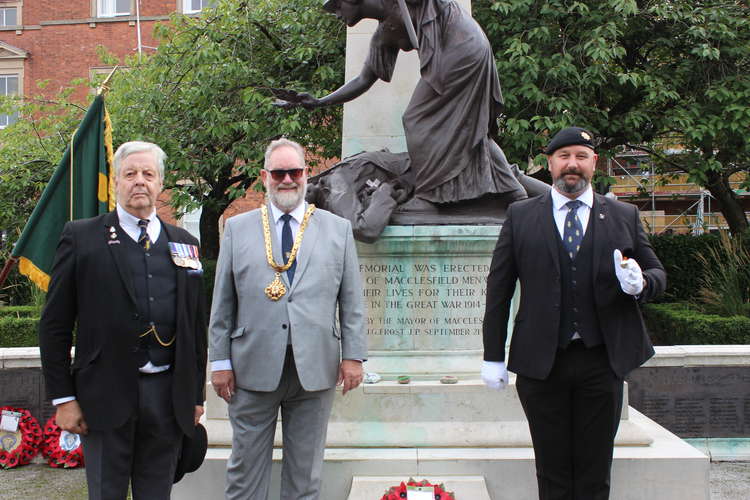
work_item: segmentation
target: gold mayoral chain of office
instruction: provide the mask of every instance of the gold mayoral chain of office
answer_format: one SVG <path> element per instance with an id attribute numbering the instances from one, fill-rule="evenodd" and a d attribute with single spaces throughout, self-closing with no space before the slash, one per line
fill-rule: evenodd
<path id="1" fill-rule="evenodd" d="M 287 291 L 286 287 L 281 279 L 281 272 L 287 271 L 294 262 L 310 217 L 316 208 L 314 204 L 310 204 L 305 213 L 286 264 L 282 265 L 277 264 L 273 259 L 269 219 L 267 205 L 262 205 L 261 210 L 265 248 L 268 265 L 275 271 L 275 276 L 271 283 L 264 289 L 265 293 L 269 299 L 276 301 L 285 295 Z"/>

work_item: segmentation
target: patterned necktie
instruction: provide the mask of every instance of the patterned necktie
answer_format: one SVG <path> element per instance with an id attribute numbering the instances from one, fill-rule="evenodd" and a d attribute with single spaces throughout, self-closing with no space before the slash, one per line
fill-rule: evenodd
<path id="1" fill-rule="evenodd" d="M 147 232 L 147 227 L 149 223 L 149 219 L 141 219 L 138 221 L 138 225 L 140 228 L 140 233 L 138 239 L 138 243 L 147 251 L 149 250 L 151 245 L 151 241 L 149 236 Z"/>
<path id="2" fill-rule="evenodd" d="M 284 214 L 280 217 L 284 222 L 282 230 L 282 251 L 285 265 L 289 260 L 294 241 L 290 223 L 292 216 L 289 214 Z M 295 260 L 286 272 L 290 285 L 293 281 L 295 271 L 297 262 Z"/>
<path id="3" fill-rule="evenodd" d="M 578 200 L 574 200 L 566 203 L 568 210 L 564 223 L 563 240 L 564 247 L 571 260 L 575 259 L 576 254 L 579 250 L 584 234 L 582 226 L 577 214 L 577 210 L 583 203 Z"/>

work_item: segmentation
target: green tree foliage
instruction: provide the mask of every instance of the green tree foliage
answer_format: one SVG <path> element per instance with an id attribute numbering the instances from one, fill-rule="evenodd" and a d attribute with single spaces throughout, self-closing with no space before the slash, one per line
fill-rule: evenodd
<path id="1" fill-rule="evenodd" d="M 0 113 L 7 114 L 17 112 L 21 118 L 15 123 L 0 131 L 0 142 L 2 149 L 0 156 L 0 268 L 5 264 L 15 243 L 27 221 L 74 131 L 87 110 L 84 106 L 71 102 L 70 97 L 80 81 L 74 81 L 51 98 L 42 96 L 46 82 L 40 82 L 39 95 L 27 96 L 22 100 L 16 97 L 0 97 Z M 0 291 L 0 303 L 25 304 L 34 300 L 34 292 L 30 283 L 14 269 Z"/>
<path id="2" fill-rule="evenodd" d="M 746 1 L 644 0 L 500 0 L 475 0 L 473 13 L 485 29 L 496 54 L 500 78 L 506 99 L 506 113 L 500 133 L 500 143 L 510 158 L 524 165 L 527 158 L 538 156 L 549 132 L 573 124 L 590 128 L 603 139 L 600 150 L 608 155 L 623 145 L 642 149 L 652 154 L 663 170 L 679 169 L 689 173 L 691 180 L 707 188 L 718 201 L 733 233 L 748 228 L 744 213 L 727 179 L 736 172 L 746 174 L 750 165 L 750 142 L 747 138 L 750 119 L 750 12 Z M 674 154 L 675 146 L 681 146 L 682 154 Z"/>
<path id="3" fill-rule="evenodd" d="M 271 140 L 283 135 L 302 143 L 322 157 L 334 157 L 340 154 L 341 109 L 283 111 L 272 106 L 273 98 L 268 88 L 303 88 L 320 93 L 329 92 L 341 84 L 343 79 L 345 28 L 335 17 L 323 13 L 319 0 L 218 0 L 215 9 L 208 9 L 197 17 L 174 15 L 170 23 L 157 26 L 158 50 L 146 57 L 128 59 L 128 69 L 115 75 L 107 101 L 115 131 L 115 143 L 138 139 L 153 141 L 161 146 L 169 156 L 165 187 L 170 188 L 173 207 L 183 212 L 202 206 L 200 228 L 204 257 L 215 258 L 218 253 L 218 220 L 228 205 L 256 182 L 265 148 Z"/>

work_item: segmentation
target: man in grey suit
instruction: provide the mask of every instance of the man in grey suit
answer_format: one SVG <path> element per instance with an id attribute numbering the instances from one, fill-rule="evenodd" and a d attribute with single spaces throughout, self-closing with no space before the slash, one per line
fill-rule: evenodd
<path id="1" fill-rule="evenodd" d="M 268 204 L 258 209 L 229 219 L 226 224 L 217 266 L 210 325 L 210 355 L 213 389 L 228 403 L 233 435 L 232 453 L 228 463 L 226 494 L 227 499 L 266 500 L 268 496 L 274 435 L 278 412 L 281 407 L 283 442 L 281 500 L 313 500 L 319 498 L 327 425 L 337 384 L 343 384 L 344 395 L 362 382 L 362 362 L 367 355 L 363 324 L 362 292 L 355 245 L 349 221 L 305 203 L 307 173 L 302 146 L 286 139 L 278 139 L 267 147 L 261 178 L 268 193 Z"/>

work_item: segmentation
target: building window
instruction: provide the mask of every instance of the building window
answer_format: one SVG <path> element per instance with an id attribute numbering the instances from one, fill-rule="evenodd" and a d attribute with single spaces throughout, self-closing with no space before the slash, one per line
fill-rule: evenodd
<path id="1" fill-rule="evenodd" d="M 19 79 L 18 75 L 0 75 L 0 95 L 5 96 L 13 96 L 18 95 Z M 18 118 L 18 112 L 11 114 L 0 114 L 0 129 L 4 128 L 16 122 Z"/>
<path id="2" fill-rule="evenodd" d="M 98 0 L 97 5 L 98 10 L 97 11 L 98 17 L 111 17 L 127 15 L 131 15 L 131 0 Z"/>
<path id="3" fill-rule="evenodd" d="M 17 26 L 18 24 L 17 7 L 9 7 L 7 8 L 0 8 L 0 26 L 6 27 Z"/>
<path id="4" fill-rule="evenodd" d="M 183 12 L 187 14 L 200 12 L 202 9 L 212 7 L 214 6 L 214 0 L 183 0 Z"/>

